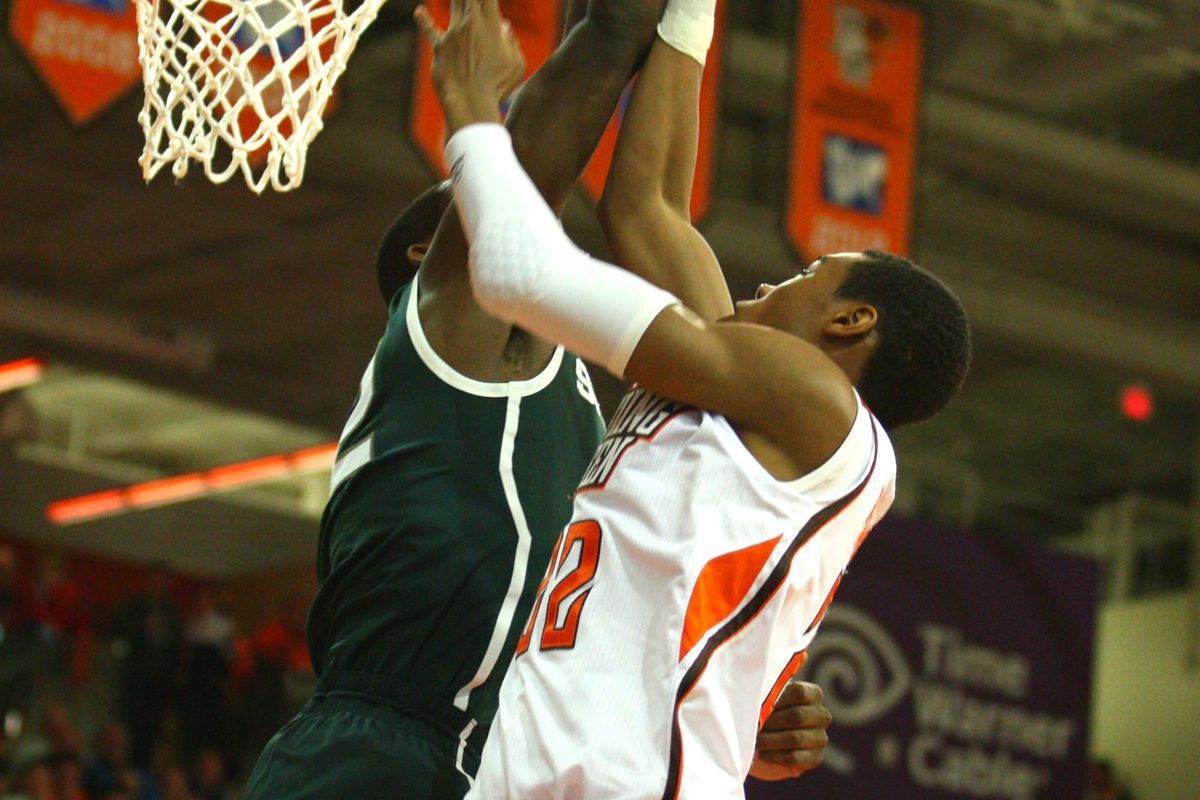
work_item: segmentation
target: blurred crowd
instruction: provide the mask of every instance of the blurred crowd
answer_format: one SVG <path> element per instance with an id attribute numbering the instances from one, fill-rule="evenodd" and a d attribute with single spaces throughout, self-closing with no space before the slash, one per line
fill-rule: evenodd
<path id="1" fill-rule="evenodd" d="M 0 800 L 224 800 L 234 798 L 264 744 L 309 695 L 313 676 L 303 635 L 307 599 L 298 597 L 251 625 L 235 617 L 224 589 L 192 582 L 191 591 L 179 592 L 181 580 L 160 564 L 151 568 L 136 589 L 121 593 L 108 609 L 92 601 L 98 593 L 74 575 L 63 557 L 47 551 L 19 558 L 11 545 L 0 545 Z M 1133 800 L 1108 761 L 1096 760 L 1090 765 L 1084 800 Z"/>
<path id="2" fill-rule="evenodd" d="M 1119 781 L 1112 762 L 1106 759 L 1097 759 L 1090 762 L 1084 800 L 1134 800 L 1133 796 Z"/>
<path id="3" fill-rule="evenodd" d="M 300 597 L 250 626 L 234 618 L 226 592 L 220 586 L 193 585 L 187 593 L 178 592 L 179 578 L 160 565 L 152 567 L 142 582 L 105 609 L 90 600 L 98 594 L 73 574 L 62 557 L 45 552 L 19 558 L 13 547 L 0 544 L 0 799 L 59 800 L 215 800 L 232 796 L 267 739 L 293 712 L 311 685 L 311 671 L 303 634 L 306 603 Z"/>

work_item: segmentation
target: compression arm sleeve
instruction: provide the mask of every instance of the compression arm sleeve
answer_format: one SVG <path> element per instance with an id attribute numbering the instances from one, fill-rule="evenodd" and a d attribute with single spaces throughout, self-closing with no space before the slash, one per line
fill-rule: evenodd
<path id="1" fill-rule="evenodd" d="M 628 360 L 651 322 L 663 309 L 678 302 L 677 298 L 627 271 L 592 258 L 567 239 L 557 219 L 517 161 L 507 129 L 497 124 L 476 124 L 458 131 L 446 145 L 446 162 L 452 165 L 456 202 L 470 247 L 469 265 L 473 292 L 480 306 L 499 319 L 519 326 L 540 337 L 561 343 L 584 358 L 605 365 L 611 373 L 622 378 Z"/>

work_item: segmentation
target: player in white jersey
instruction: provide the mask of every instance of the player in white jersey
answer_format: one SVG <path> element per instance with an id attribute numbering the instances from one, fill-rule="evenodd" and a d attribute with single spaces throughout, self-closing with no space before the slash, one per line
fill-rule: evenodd
<path id="1" fill-rule="evenodd" d="M 501 689 L 500 706 L 472 797 L 705 798 L 741 797 L 758 729 L 811 639 L 830 596 L 858 543 L 891 502 L 896 463 L 886 436 L 868 411 L 861 408 L 847 440 L 823 466 L 795 481 L 778 482 L 751 456 L 725 417 L 668 401 L 639 388 L 627 394 L 576 496 L 572 521 L 560 539 L 545 585 Z"/>
<path id="2" fill-rule="evenodd" d="M 500 706 L 470 798 L 740 798 L 759 726 L 808 645 L 852 555 L 892 500 L 896 464 L 885 429 L 935 414 L 958 390 L 969 359 L 969 333 L 961 305 L 941 283 L 902 258 L 873 252 L 822 257 L 799 276 L 733 309 L 716 261 L 686 217 L 686 192 L 694 162 L 695 96 L 711 26 L 712 0 L 672 0 L 626 115 L 606 216 L 617 257 L 671 292 L 587 256 L 570 244 L 516 161 L 495 109 L 520 56 L 493 0 L 463 0 L 445 34 L 420 16 L 435 51 L 434 75 L 452 136 L 447 146 L 460 214 L 470 242 L 472 286 L 483 308 L 635 381 L 576 493 L 572 523 L 564 530 L 501 691 Z"/>

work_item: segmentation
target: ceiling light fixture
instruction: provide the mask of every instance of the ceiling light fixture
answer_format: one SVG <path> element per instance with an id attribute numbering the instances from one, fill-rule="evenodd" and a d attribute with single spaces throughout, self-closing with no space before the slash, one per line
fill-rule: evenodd
<path id="1" fill-rule="evenodd" d="M 34 357 L 28 357 L 0 364 L 0 393 L 22 388 L 38 382 L 42 375 L 45 365 L 41 359 Z"/>
<path id="2" fill-rule="evenodd" d="M 288 477 L 331 470 L 338 446 L 335 441 L 291 453 L 268 456 L 222 466 L 202 471 L 167 477 L 51 502 L 46 508 L 46 518 L 58 525 L 72 524 L 135 510 L 155 507 L 197 499 L 221 492 Z"/>

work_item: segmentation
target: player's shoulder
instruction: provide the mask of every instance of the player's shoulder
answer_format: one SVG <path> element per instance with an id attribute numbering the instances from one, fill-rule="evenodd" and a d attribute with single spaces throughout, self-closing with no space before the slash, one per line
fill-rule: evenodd
<path id="1" fill-rule="evenodd" d="M 852 422 L 843 439 L 822 463 L 801 477 L 795 484 L 800 488 L 810 490 L 819 489 L 840 494 L 873 479 L 890 480 L 896 470 L 895 453 L 886 431 L 852 387 L 855 410 Z"/>
<path id="2" fill-rule="evenodd" d="M 788 455 L 795 468 L 803 472 L 812 471 L 841 456 L 848 442 L 861 442 L 871 430 L 865 421 L 869 415 L 852 383 L 841 368 L 819 349 L 809 345 L 810 357 L 786 366 L 791 378 L 782 381 L 783 396 L 774 398 L 772 405 L 775 412 L 765 433 Z"/>

